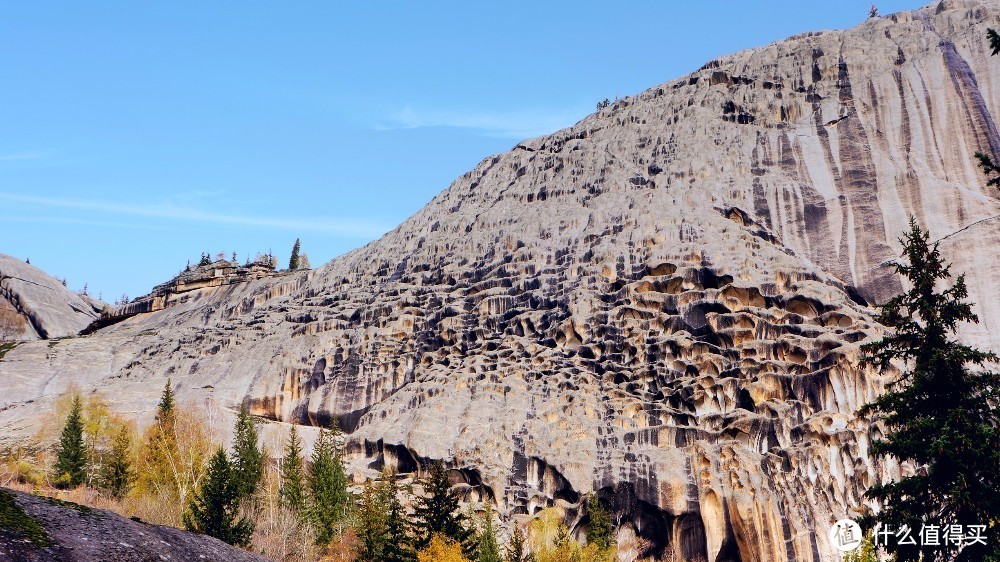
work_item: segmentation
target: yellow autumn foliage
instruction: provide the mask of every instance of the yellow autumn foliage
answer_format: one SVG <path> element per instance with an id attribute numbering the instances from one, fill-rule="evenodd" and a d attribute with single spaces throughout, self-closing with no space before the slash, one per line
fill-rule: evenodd
<path id="1" fill-rule="evenodd" d="M 418 558 L 418 562 L 470 562 L 463 554 L 461 546 L 457 542 L 435 534 L 426 548 L 417 553 Z"/>

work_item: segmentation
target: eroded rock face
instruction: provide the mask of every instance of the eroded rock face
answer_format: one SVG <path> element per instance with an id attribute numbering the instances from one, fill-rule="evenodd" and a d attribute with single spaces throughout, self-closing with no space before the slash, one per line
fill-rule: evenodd
<path id="1" fill-rule="evenodd" d="M 235 404 L 246 397 L 258 414 L 277 420 L 316 425 L 336 418 L 348 434 L 355 465 L 412 471 L 429 459 L 446 459 L 471 499 L 492 498 L 505 518 L 559 502 L 573 518 L 582 496 L 595 491 L 614 505 L 623 536 L 641 536 L 662 560 L 836 560 L 824 537 L 829 524 L 864 505 L 862 493 L 870 483 L 898 474 L 899 467 L 867 458 L 874 431 L 854 412 L 880 392 L 888 376 L 858 369 L 859 343 L 880 333 L 868 303 L 882 301 L 903 287 L 888 269 L 910 214 L 933 232 L 957 272 L 965 271 L 982 324 L 962 328 L 965 341 L 1000 351 L 998 284 L 1000 277 L 1000 204 L 973 164 L 973 151 L 999 148 L 991 114 L 999 105 L 996 61 L 986 50 L 985 27 L 1000 25 L 1000 3 L 942 2 L 924 9 L 870 20 L 849 31 L 810 33 L 710 62 L 693 74 L 620 101 L 566 130 L 519 144 L 510 152 L 488 158 L 386 237 L 314 271 L 194 291 L 176 305 L 52 347 L 21 345 L 0 362 L 0 375 L 13 382 L 0 400 L 0 425 L 12 436 L 29 433 L 31 420 L 70 380 L 117 398 L 123 409 L 149 416 L 166 376 L 178 384 L 180 398 Z"/>
<path id="2" fill-rule="evenodd" d="M 55 279 L 37 268 L 19 259 L 0 253 L 0 301 L 9 304 L 26 319 L 24 333 L 17 339 L 32 340 L 54 338 L 75 335 L 99 315 L 103 303 L 72 292 Z"/>

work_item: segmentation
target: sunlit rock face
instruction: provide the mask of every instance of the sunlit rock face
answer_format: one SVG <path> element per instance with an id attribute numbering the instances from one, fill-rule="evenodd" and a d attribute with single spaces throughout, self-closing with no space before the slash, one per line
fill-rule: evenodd
<path id="1" fill-rule="evenodd" d="M 1000 151 L 993 119 L 1000 88 L 985 39 L 986 26 L 1000 26 L 1000 3 L 946 2 L 912 12 L 872 19 L 849 31 L 810 33 L 710 62 L 692 74 L 615 103 L 572 127 L 486 159 L 393 232 L 312 272 L 193 291 L 173 306 L 55 346 L 23 345 L 0 362 L 0 375 L 13 383 L 1 399 L 0 424 L 11 438 L 28 433 L 33 419 L 68 382 L 103 391 L 125 410 L 148 416 L 167 377 L 173 378 L 181 398 L 233 406 L 247 398 L 258 414 L 276 420 L 313 425 L 336 419 L 348 433 L 355 465 L 413 471 L 429 459 L 445 459 L 470 499 L 491 498 L 505 519 L 558 503 L 578 523 L 580 498 L 595 491 L 613 506 L 622 537 L 642 537 L 646 554 L 665 560 L 817 561 L 839 559 L 824 538 L 833 520 L 857 514 L 867 485 L 899 473 L 899 466 L 868 459 L 869 440 L 878 434 L 854 413 L 879 393 L 889 376 L 860 369 L 858 344 L 881 333 L 869 306 L 903 289 L 889 267 L 910 214 L 929 229 L 956 272 L 965 272 L 982 324 L 963 327 L 964 340 L 999 351 L 1000 203 L 973 164 L 975 150 Z"/>
<path id="2" fill-rule="evenodd" d="M 32 340 L 63 337 L 76 334 L 96 319 L 105 303 L 71 291 L 59 281 L 23 260 L 0 253 L 0 304 L 9 306 L 18 312 L 24 320 L 24 331 L 10 339 L 19 340 Z"/>

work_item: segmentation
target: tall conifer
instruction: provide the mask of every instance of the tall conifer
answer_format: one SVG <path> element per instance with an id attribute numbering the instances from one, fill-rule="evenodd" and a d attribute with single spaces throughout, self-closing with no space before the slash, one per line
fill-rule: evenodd
<path id="1" fill-rule="evenodd" d="M 57 451 L 57 458 L 55 466 L 57 485 L 74 487 L 82 484 L 86 477 L 86 470 L 87 456 L 83 436 L 82 400 L 78 394 L 74 397 L 66 423 L 61 433 L 59 445 Z"/>
<path id="2" fill-rule="evenodd" d="M 259 436 L 255 419 L 250 414 L 247 406 L 244 402 L 241 406 L 235 422 L 232 459 L 231 463 L 238 499 L 243 502 L 256 494 L 264 475 L 265 455 L 259 444 Z"/>
<path id="3" fill-rule="evenodd" d="M 240 501 L 237 480 L 224 450 L 220 446 L 209 462 L 209 466 L 203 481 L 189 503 L 188 510 L 184 515 L 184 526 L 189 530 L 211 536 L 233 545 L 248 545 L 254 529 L 254 522 L 238 515 L 238 510 Z"/>
<path id="4" fill-rule="evenodd" d="M 425 548 L 436 533 L 460 543 L 466 556 L 473 557 L 476 549 L 474 532 L 469 527 L 467 518 L 460 509 L 458 496 L 453 492 L 443 463 L 439 461 L 433 464 L 423 483 L 425 495 L 418 499 L 415 509 L 416 527 L 417 533 L 415 546 L 419 551 Z"/>
<path id="5" fill-rule="evenodd" d="M 882 306 L 878 321 L 894 329 L 886 338 L 863 346 L 864 362 L 885 371 L 895 361 L 902 361 L 906 367 L 881 396 L 860 410 L 862 414 L 876 413 L 888 429 L 884 439 L 873 442 L 872 453 L 877 456 L 891 456 L 923 468 L 915 474 L 893 482 L 871 486 L 866 495 L 881 502 L 882 509 L 873 519 L 895 532 L 907 525 L 916 535 L 922 526 L 985 525 L 986 544 L 968 545 L 959 555 L 951 545 L 888 544 L 888 550 L 895 552 L 900 560 L 941 560 L 958 555 L 957 560 L 985 560 L 989 556 L 1000 557 L 1000 375 L 985 369 L 986 363 L 999 361 L 997 356 L 959 343 L 952 338 L 960 322 L 979 322 L 965 298 L 968 294 L 963 275 L 959 275 L 951 287 L 941 290 L 937 287 L 951 277 L 948 265 L 944 263 L 936 245 L 911 217 L 909 232 L 901 240 L 906 263 L 895 263 L 896 270 L 909 281 L 910 289 Z"/>
<path id="6" fill-rule="evenodd" d="M 336 430 L 322 429 L 313 449 L 309 475 L 307 479 L 310 495 L 310 517 L 315 531 L 317 544 L 326 545 L 336 536 L 346 516 L 349 503 L 348 480 L 342 457 L 336 443 Z"/>
<path id="7" fill-rule="evenodd" d="M 303 515 L 306 507 L 306 497 L 305 474 L 303 467 L 302 451 L 301 442 L 298 437 L 296 428 L 293 424 L 279 467 L 280 484 L 279 493 L 282 505 Z"/>

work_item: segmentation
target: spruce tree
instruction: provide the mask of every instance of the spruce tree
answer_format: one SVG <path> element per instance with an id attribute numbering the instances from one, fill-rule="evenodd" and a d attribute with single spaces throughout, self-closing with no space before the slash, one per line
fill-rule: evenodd
<path id="1" fill-rule="evenodd" d="M 293 246 L 292 252 L 290 257 L 289 266 L 288 265 L 289 270 L 295 270 L 299 269 L 300 265 L 300 260 L 299 256 L 300 250 L 300 240 L 297 238 Z"/>
<path id="2" fill-rule="evenodd" d="M 466 516 L 460 510 L 458 496 L 453 492 L 443 462 L 437 461 L 432 466 L 423 484 L 426 495 L 418 499 L 415 509 L 416 527 L 417 533 L 415 546 L 419 550 L 426 548 L 434 534 L 439 534 L 462 544 L 463 552 L 470 558 L 474 557 L 476 547 L 473 530 L 469 528 Z"/>
<path id="3" fill-rule="evenodd" d="M 311 499 L 310 516 L 316 535 L 317 544 L 326 546 L 336 536 L 341 522 L 346 518 L 349 501 L 347 476 L 340 451 L 336 444 L 336 430 L 322 429 L 314 446 L 309 475 L 307 479 Z"/>
<path id="4" fill-rule="evenodd" d="M 399 488 L 394 475 L 386 473 L 389 477 L 383 477 L 379 491 L 382 505 L 386 505 L 386 535 L 389 539 L 384 552 L 386 562 L 411 562 L 416 559 L 416 553 L 412 546 L 412 533 L 410 529 L 410 525 L 403 507 L 399 499 Z"/>
<path id="5" fill-rule="evenodd" d="M 282 505 L 300 514 L 305 514 L 306 504 L 305 473 L 303 467 L 302 451 L 301 442 L 298 437 L 296 428 L 293 424 L 285 449 L 284 454 L 279 466 L 280 485 L 279 494 Z"/>
<path id="6" fill-rule="evenodd" d="M 137 476 L 132 463 L 132 441 L 129 428 L 123 424 L 114 436 L 110 452 L 102 469 L 101 480 L 102 486 L 108 493 L 112 497 L 120 500 L 128 493 L 135 481 Z"/>
<path id="7" fill-rule="evenodd" d="M 590 521 L 587 533 L 587 541 L 602 550 L 609 549 L 614 541 L 612 525 L 610 515 L 601 503 L 596 494 L 589 495 L 587 503 L 587 511 Z"/>
<path id="8" fill-rule="evenodd" d="M 478 562 L 505 562 L 500 552 L 500 548 L 497 542 L 495 532 L 493 525 L 493 513 L 491 503 L 487 503 L 483 521 L 479 531 L 477 539 L 478 547 Z"/>
<path id="9" fill-rule="evenodd" d="M 189 510 L 183 516 L 185 528 L 191 531 L 212 536 L 230 544 L 242 546 L 248 544 L 254 529 L 254 522 L 238 515 L 238 510 L 240 501 L 236 476 L 224 450 L 220 447 L 212 457 L 203 481 L 189 503 Z"/>
<path id="10" fill-rule="evenodd" d="M 240 409 L 235 423 L 232 462 L 233 476 L 239 501 L 244 501 L 252 498 L 259 488 L 264 473 L 265 457 L 263 450 L 259 447 L 259 436 L 255 420 L 250 414 L 247 406 L 244 402 Z"/>
<path id="11" fill-rule="evenodd" d="M 413 562 L 416 558 L 416 554 L 411 545 L 411 534 L 402 505 L 399 499 L 399 489 L 394 475 L 385 468 L 378 483 L 368 483 L 363 491 L 358 509 L 356 530 L 362 543 L 361 560 L 369 562 Z"/>
<path id="12" fill-rule="evenodd" d="M 175 405 L 174 394 L 173 392 L 170 377 L 167 380 L 158 405 L 157 413 L 155 417 L 156 422 L 167 422 L 172 416 Z"/>
<path id="13" fill-rule="evenodd" d="M 55 466 L 56 482 L 58 486 L 76 487 L 83 483 L 86 477 L 87 456 L 83 436 L 82 402 L 79 395 L 75 395 L 71 407 L 66 423 L 62 431 L 57 452 L 57 458 Z"/>
<path id="14" fill-rule="evenodd" d="M 986 545 L 971 545 L 964 548 L 956 560 L 983 560 L 990 556 L 1000 558 L 1000 429 L 1000 375 L 986 370 L 983 364 L 998 361 L 997 356 L 956 342 L 953 338 L 959 322 L 979 322 L 965 298 L 968 294 L 963 275 L 959 275 L 952 286 L 939 291 L 937 287 L 951 277 L 948 265 L 943 262 L 937 247 L 911 217 L 909 230 L 901 240 L 906 263 L 897 263 L 894 268 L 909 281 L 910 290 L 889 300 L 881 309 L 878 321 L 894 329 L 886 338 L 863 346 L 864 363 L 885 370 L 896 360 L 906 367 L 888 386 L 886 393 L 862 408 L 861 414 L 876 414 L 888 430 L 884 439 L 873 442 L 872 453 L 909 462 L 922 469 L 896 482 L 873 485 L 866 494 L 881 503 L 882 511 L 862 522 L 868 525 L 877 522 L 894 531 L 908 525 L 915 537 L 923 525 L 961 525 L 968 531 L 971 525 L 985 525 Z M 950 560 L 957 552 L 948 546 L 899 545 L 890 540 L 887 550 L 897 553 L 899 560 Z"/>

